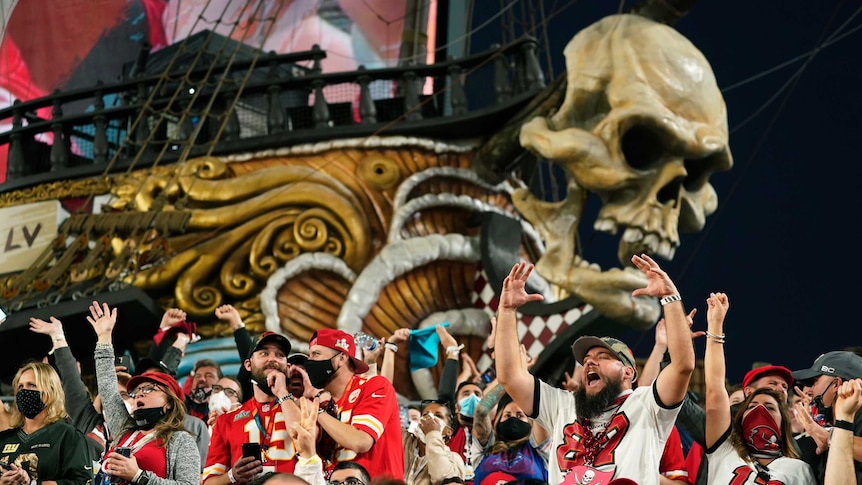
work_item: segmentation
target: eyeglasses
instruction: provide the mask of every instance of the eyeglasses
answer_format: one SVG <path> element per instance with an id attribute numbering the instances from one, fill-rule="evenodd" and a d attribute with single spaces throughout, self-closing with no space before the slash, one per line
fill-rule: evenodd
<path id="1" fill-rule="evenodd" d="M 224 388 L 223 386 L 215 384 L 211 388 L 213 393 L 219 392 L 223 392 L 229 397 L 238 398 L 238 392 L 233 389 L 229 388 Z"/>
<path id="2" fill-rule="evenodd" d="M 140 386 L 131 392 L 129 392 L 129 396 L 133 399 L 140 395 L 147 395 L 151 393 L 156 390 L 162 390 L 157 386 L 152 384 L 148 385 L 145 384 Z"/>
<path id="3" fill-rule="evenodd" d="M 343 481 L 331 480 L 328 483 L 328 485 L 366 485 L 361 479 L 353 477 L 349 477 Z"/>

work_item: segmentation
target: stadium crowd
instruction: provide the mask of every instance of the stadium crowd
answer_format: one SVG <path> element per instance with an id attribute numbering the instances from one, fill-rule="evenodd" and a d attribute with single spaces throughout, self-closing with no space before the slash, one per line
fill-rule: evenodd
<path id="1" fill-rule="evenodd" d="M 632 295 L 659 299 L 664 315 L 655 328 L 655 348 L 640 369 L 626 343 L 609 336 L 582 336 L 571 345 L 576 364 L 561 383 L 543 382 L 530 372 L 535 359 L 520 345 L 517 330 L 518 307 L 543 298 L 525 289 L 533 265 L 518 262 L 505 280 L 487 343 L 494 371 L 481 373 L 443 324 L 435 327 L 444 362 L 436 399 L 400 405 L 393 383 L 396 352 L 408 352 L 415 331 L 403 328 L 368 345 L 340 329 L 318 329 L 308 341 L 308 354 L 293 352 L 290 340 L 279 333 L 265 332 L 255 338 L 247 331 L 236 308 L 225 304 L 214 315 L 230 325 L 242 363 L 237 375 L 225 375 L 215 359 L 197 359 L 188 378 L 177 380 L 177 369 L 197 330 L 180 308 L 166 310 L 148 356 L 133 363 L 117 357 L 112 339 L 119 316 L 116 308 L 94 301 L 87 317 L 98 339 L 93 354 L 98 392 L 85 387 L 59 319 L 30 319 L 30 330 L 50 338 L 54 346 L 44 360 L 25 362 L 14 376 L 10 406 L 0 405 L 0 485 L 132 484 L 137 485 L 447 485 L 545 485 L 703 485 L 842 485 L 862 483 L 862 358 L 855 348 L 825 350 L 808 368 L 794 371 L 780 365 L 763 365 L 748 372 L 739 386 L 728 386 L 726 375 L 725 323 L 731 298 L 721 291 L 707 295 L 705 331 L 692 331 L 695 308 L 687 311 L 673 281 L 649 255 L 634 255 L 631 260 L 649 282 Z M 703 400 L 689 389 L 696 358 L 693 339 L 706 338 Z"/>

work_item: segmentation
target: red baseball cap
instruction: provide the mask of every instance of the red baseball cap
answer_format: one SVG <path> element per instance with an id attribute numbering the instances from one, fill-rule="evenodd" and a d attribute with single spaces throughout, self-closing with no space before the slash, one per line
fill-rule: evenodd
<path id="1" fill-rule="evenodd" d="M 183 393 L 177 381 L 171 375 L 161 372 L 145 372 L 141 374 L 133 377 L 128 382 L 126 388 L 128 392 L 130 392 L 137 388 L 142 382 L 153 382 L 161 385 L 167 388 L 179 399 L 183 399 Z"/>
<path id="2" fill-rule="evenodd" d="M 514 476 L 501 471 L 494 471 L 483 478 L 479 485 L 500 485 L 517 480 Z"/>
<path id="3" fill-rule="evenodd" d="M 346 353 L 354 363 L 357 374 L 363 374 L 369 370 L 369 366 L 360 359 L 356 358 L 356 344 L 353 336 L 341 330 L 327 328 L 318 330 L 313 334 L 308 346 L 320 345 L 334 350 Z"/>
<path id="4" fill-rule="evenodd" d="M 779 376 L 787 382 L 789 388 L 791 387 L 794 381 L 791 371 L 787 368 L 783 366 L 768 365 L 755 368 L 747 372 L 744 377 L 742 384 L 743 388 L 747 387 L 754 381 L 763 376 L 773 374 Z"/>

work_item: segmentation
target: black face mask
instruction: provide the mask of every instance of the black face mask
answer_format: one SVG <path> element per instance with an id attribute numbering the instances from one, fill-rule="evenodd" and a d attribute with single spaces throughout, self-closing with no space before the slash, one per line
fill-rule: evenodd
<path id="1" fill-rule="evenodd" d="M 38 390 L 28 389 L 22 389 L 17 392 L 15 400 L 18 409 L 26 418 L 31 419 L 35 418 L 45 407 L 45 403 L 43 402 L 41 397 L 42 393 Z"/>
<path id="2" fill-rule="evenodd" d="M 165 415 L 165 410 L 161 407 L 154 407 L 152 408 L 138 408 L 133 411 L 132 416 L 135 421 L 137 427 L 141 429 L 147 430 L 151 429 L 163 419 Z"/>
<path id="3" fill-rule="evenodd" d="M 273 396 L 273 392 L 271 388 L 267 383 L 265 379 L 259 380 L 251 379 L 252 384 L 256 385 L 259 389 L 269 396 Z"/>
<path id="4" fill-rule="evenodd" d="M 202 388 L 197 388 L 192 390 L 190 394 L 190 399 L 194 402 L 200 404 L 205 403 L 209 397 L 212 391 L 211 388 L 204 388 L 200 387 Z"/>
<path id="5" fill-rule="evenodd" d="M 515 417 L 511 417 L 497 424 L 497 430 L 498 438 L 504 441 L 518 441 L 528 436 L 532 428 L 531 424 L 523 421 Z"/>
<path id="6" fill-rule="evenodd" d="M 823 401 L 823 397 L 831 388 L 835 384 L 835 380 L 833 379 L 823 392 L 813 398 L 811 402 L 811 415 L 815 422 L 821 426 L 830 426 L 833 421 L 833 410 L 831 406 L 827 407 Z"/>
<path id="7" fill-rule="evenodd" d="M 321 389 L 333 379 L 335 375 L 335 370 L 330 359 L 323 360 L 307 360 L 305 364 L 305 370 L 311 384 L 314 388 Z"/>

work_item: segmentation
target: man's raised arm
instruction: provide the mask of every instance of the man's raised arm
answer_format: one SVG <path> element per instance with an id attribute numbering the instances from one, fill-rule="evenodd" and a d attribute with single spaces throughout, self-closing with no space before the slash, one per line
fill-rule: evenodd
<path id="1" fill-rule="evenodd" d="M 633 290 L 632 296 L 650 296 L 660 298 L 663 308 L 668 349 L 671 363 L 660 372 L 655 384 L 657 393 L 662 404 L 669 407 L 679 404 L 685 396 L 695 365 L 695 358 L 687 316 L 676 286 L 664 270 L 647 254 L 633 256 L 632 261 L 636 267 L 644 273 L 648 280 L 648 287 Z"/>

